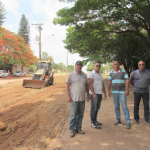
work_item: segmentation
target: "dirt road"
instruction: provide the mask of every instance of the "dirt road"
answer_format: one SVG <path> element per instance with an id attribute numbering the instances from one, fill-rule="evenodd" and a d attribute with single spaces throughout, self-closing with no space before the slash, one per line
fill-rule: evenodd
<path id="1" fill-rule="evenodd" d="M 132 122 L 132 129 L 128 130 L 125 127 L 126 123 L 122 112 L 121 121 L 122 119 L 122 124 L 117 126 L 112 125 L 115 120 L 114 106 L 113 103 L 112 98 L 107 98 L 107 100 L 103 100 L 100 111 L 99 110 L 98 121 L 103 122 L 102 129 L 99 130 L 91 128 L 90 123 L 90 102 L 86 103 L 86 107 L 83 122 L 83 130 L 87 133 L 83 135 L 76 134 L 75 137 L 71 138 L 69 136 L 68 126 L 70 110 L 70 105 L 66 100 L 67 98 L 66 93 L 66 89 L 65 81 L 68 75 L 62 75 L 58 76 L 55 76 L 54 85 L 43 89 L 37 89 L 23 88 L 20 81 L 6 84 L 3 84 L 0 90 L 0 129 L 5 131 L 0 131 L 0 150 L 77 150 L 75 149 L 82 150 L 128 150 L 149 150 L 150 130 L 150 125 L 144 121 L 143 112 L 144 112 L 142 102 L 140 106 L 140 125 L 135 125 L 133 118 L 133 95 L 130 90 L 130 96 L 128 96 L 128 105 Z M 107 90 L 107 79 L 105 79 L 105 85 Z"/>

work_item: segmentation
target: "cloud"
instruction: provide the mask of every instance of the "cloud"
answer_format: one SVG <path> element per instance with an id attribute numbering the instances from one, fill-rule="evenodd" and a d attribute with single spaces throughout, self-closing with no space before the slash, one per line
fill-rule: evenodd
<path id="1" fill-rule="evenodd" d="M 10 0 L 1 0 L 1 1 L 5 6 L 7 12 L 11 12 L 12 13 L 16 16 L 18 16 L 19 12 L 18 13 L 19 3 L 17 0 L 11 0 L 11 3 Z"/>

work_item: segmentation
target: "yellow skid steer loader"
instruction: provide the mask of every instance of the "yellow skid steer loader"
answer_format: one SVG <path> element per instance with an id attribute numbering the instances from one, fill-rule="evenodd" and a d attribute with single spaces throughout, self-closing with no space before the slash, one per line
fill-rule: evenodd
<path id="1" fill-rule="evenodd" d="M 48 61 L 38 61 L 37 66 L 37 68 L 34 73 L 31 79 L 29 80 L 24 79 L 23 82 L 22 86 L 26 87 L 35 88 L 43 88 L 45 87 L 53 84 L 54 78 L 53 79 L 54 72 L 51 67 L 51 59 L 50 57 Z"/>

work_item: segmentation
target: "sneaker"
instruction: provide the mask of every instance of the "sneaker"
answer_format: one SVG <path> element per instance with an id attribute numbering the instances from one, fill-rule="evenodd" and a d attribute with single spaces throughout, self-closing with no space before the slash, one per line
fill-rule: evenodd
<path id="1" fill-rule="evenodd" d="M 70 137 L 74 137 L 75 136 L 75 132 L 70 132 Z"/>
<path id="2" fill-rule="evenodd" d="M 126 129 L 131 129 L 131 123 L 127 123 L 126 125 Z"/>
<path id="3" fill-rule="evenodd" d="M 135 120 L 135 122 L 138 126 L 139 124 L 139 120 Z"/>
<path id="4" fill-rule="evenodd" d="M 97 125 L 101 125 L 103 124 L 96 121 L 95 124 Z"/>
<path id="5" fill-rule="evenodd" d="M 96 125 L 97 124 L 91 124 L 91 126 L 92 128 L 101 129 L 101 127 Z"/>
<path id="6" fill-rule="evenodd" d="M 86 133 L 81 130 L 76 130 L 76 133 L 83 134 L 84 134 Z"/>
<path id="7" fill-rule="evenodd" d="M 118 119 L 112 124 L 115 125 L 121 124 L 121 120 L 119 119 Z"/>
<path id="8" fill-rule="evenodd" d="M 146 121 L 146 122 L 150 123 L 150 120 L 148 119 L 144 121 Z"/>

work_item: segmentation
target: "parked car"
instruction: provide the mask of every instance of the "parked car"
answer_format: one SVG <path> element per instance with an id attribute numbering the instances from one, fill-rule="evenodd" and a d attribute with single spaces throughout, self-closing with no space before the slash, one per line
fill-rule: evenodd
<path id="1" fill-rule="evenodd" d="M 21 71 L 17 71 L 12 75 L 15 76 L 25 76 L 25 72 Z"/>
<path id="2" fill-rule="evenodd" d="M 4 70 L 0 70 L 0 76 L 1 78 L 9 76 L 8 72 L 7 72 Z"/>

